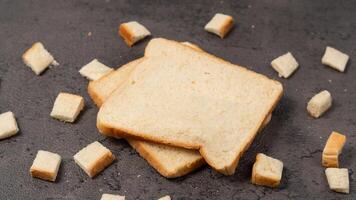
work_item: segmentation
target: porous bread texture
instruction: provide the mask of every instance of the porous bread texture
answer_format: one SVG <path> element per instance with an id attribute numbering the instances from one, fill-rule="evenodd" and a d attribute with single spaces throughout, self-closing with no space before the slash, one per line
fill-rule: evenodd
<path id="1" fill-rule="evenodd" d="M 119 26 L 119 34 L 124 40 L 127 45 L 131 47 L 134 44 L 140 40 L 152 34 L 144 27 L 144 26 L 139 23 L 135 21 L 131 21 L 131 22 L 124 23 Z"/>
<path id="2" fill-rule="evenodd" d="M 234 22 L 233 18 L 231 16 L 219 13 L 216 13 L 213 18 L 205 25 L 204 29 L 209 32 L 213 33 L 221 37 L 223 39 L 233 26 Z"/>
<path id="3" fill-rule="evenodd" d="M 326 90 L 325 90 L 313 96 L 307 105 L 307 110 L 310 115 L 315 118 L 318 118 L 324 114 L 332 105 L 332 97 L 330 93 Z"/>
<path id="4" fill-rule="evenodd" d="M 279 77 L 282 77 L 287 78 L 293 74 L 296 69 L 297 71 L 297 69 L 299 65 L 295 58 L 293 56 L 290 52 L 287 52 L 287 53 L 283 55 L 278 57 L 271 62 L 271 66 L 278 72 Z"/>
<path id="5" fill-rule="evenodd" d="M 344 72 L 348 61 L 349 57 L 348 55 L 334 48 L 328 46 L 326 48 L 324 56 L 322 58 L 322 64 L 326 65 L 341 72 Z"/>
<path id="6" fill-rule="evenodd" d="M 279 186 L 282 177 L 283 167 L 283 163 L 280 161 L 271 157 L 265 155 L 265 154 L 261 153 L 257 154 L 255 163 L 254 163 L 252 172 L 251 181 L 253 184 L 266 186 L 271 187 L 275 187 Z"/>
<path id="7" fill-rule="evenodd" d="M 27 66 L 31 68 L 36 75 L 40 75 L 41 73 L 51 65 L 55 66 L 60 64 L 56 61 L 55 61 L 53 56 L 46 50 L 41 42 L 35 42 L 22 56 L 22 58 L 24 62 Z"/>
<path id="8" fill-rule="evenodd" d="M 84 98 L 78 95 L 70 94 L 71 93 L 60 92 L 55 101 L 54 104 L 53 108 L 50 114 L 50 116 L 61 121 L 68 122 L 74 122 L 77 117 L 82 109 L 84 108 Z"/>
<path id="9" fill-rule="evenodd" d="M 327 168 L 325 171 L 325 172 L 330 189 L 341 193 L 349 193 L 349 176 L 348 169 L 346 168 Z"/>
<path id="10" fill-rule="evenodd" d="M 75 163 L 79 165 L 88 175 L 88 176 L 92 178 L 103 170 L 108 166 L 115 160 L 115 156 L 111 153 L 112 152 L 100 143 L 96 141 L 81 149 L 78 153 L 77 152 L 74 156 Z"/>
<path id="11" fill-rule="evenodd" d="M 140 63 L 140 67 L 136 69 L 124 86 L 115 91 L 103 105 L 98 113 L 97 124 L 100 131 L 113 133 L 118 136 L 141 138 L 147 140 L 193 149 L 198 149 L 209 165 L 223 174 L 230 175 L 234 173 L 240 156 L 249 146 L 263 122 L 271 112 L 282 95 L 283 89 L 281 84 L 266 77 L 222 60 L 204 52 L 199 52 L 176 42 L 163 39 L 152 39 L 146 48 L 145 55 L 147 59 Z M 254 110 L 259 110 L 258 114 Z"/>
<path id="12" fill-rule="evenodd" d="M 57 176 L 61 161 L 61 156 L 55 153 L 50 152 L 41 150 L 39 150 L 33 163 L 30 169 L 30 173 L 32 177 L 34 177 L 49 181 L 55 181 Z"/>
<path id="13" fill-rule="evenodd" d="M 344 145 L 346 141 L 346 136 L 337 132 L 333 131 L 329 137 L 323 151 L 322 156 L 322 165 L 325 167 L 339 167 L 339 160 L 338 158 L 342 151 Z"/>
<path id="14" fill-rule="evenodd" d="M 14 115 L 12 112 L 9 111 L 1 114 L 0 115 L 0 140 L 3 139 L 10 137 L 18 133 L 19 129 Z"/>

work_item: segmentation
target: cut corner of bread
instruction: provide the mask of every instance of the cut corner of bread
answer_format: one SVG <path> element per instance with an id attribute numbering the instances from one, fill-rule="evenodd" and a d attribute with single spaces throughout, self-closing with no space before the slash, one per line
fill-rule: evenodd
<path id="1" fill-rule="evenodd" d="M 47 50 L 41 42 L 35 42 L 22 56 L 23 62 L 29 67 L 31 68 L 36 75 L 39 75 L 46 69 L 51 65 L 56 66 L 60 64 L 54 59 L 54 58 Z"/>
<path id="2" fill-rule="evenodd" d="M 229 175 L 234 173 L 239 158 L 252 142 L 263 122 L 272 111 L 281 97 L 284 89 L 281 84 L 264 76 L 222 60 L 204 52 L 199 52 L 177 42 L 160 38 L 151 40 L 146 48 L 145 53 L 147 59 L 140 63 L 140 67 L 133 72 L 125 86 L 114 91 L 101 107 L 97 118 L 98 128 L 115 130 L 118 135 L 122 134 L 155 142 L 163 143 L 186 148 L 199 149 L 207 163 L 220 172 Z M 255 109 L 261 111 L 256 114 Z"/>

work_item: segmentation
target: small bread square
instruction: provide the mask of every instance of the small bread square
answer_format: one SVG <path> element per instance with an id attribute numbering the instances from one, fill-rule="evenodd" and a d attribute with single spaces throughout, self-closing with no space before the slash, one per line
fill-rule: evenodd
<path id="1" fill-rule="evenodd" d="M 221 37 L 222 38 L 224 38 L 229 31 L 230 31 L 233 26 L 234 22 L 233 18 L 231 16 L 219 13 L 218 13 L 214 15 L 214 16 L 205 26 L 205 30 L 209 32 L 213 33 Z"/>
<path id="2" fill-rule="evenodd" d="M 30 169 L 30 173 L 32 177 L 34 177 L 49 181 L 55 181 L 56 179 L 59 168 L 61 161 L 61 156 L 55 153 L 52 153 L 47 151 L 39 150 L 33 163 Z"/>
<path id="3" fill-rule="evenodd" d="M 159 200 L 171 200 L 171 197 L 168 195 L 165 196 L 158 199 Z"/>
<path id="4" fill-rule="evenodd" d="M 49 65 L 59 65 L 54 59 L 54 58 L 44 47 L 42 43 L 38 42 L 37 42 L 33 44 L 31 48 L 26 51 L 22 56 L 24 63 L 34 71 L 36 75 L 40 75 Z"/>
<path id="5" fill-rule="evenodd" d="M 83 97 L 77 95 L 66 93 L 61 92 L 57 97 L 54 104 L 52 111 L 50 115 L 51 116 L 61 121 L 68 122 L 74 122 L 77 117 L 82 109 L 84 108 L 84 101 Z"/>
<path id="6" fill-rule="evenodd" d="M 252 175 L 252 176 L 251 180 L 253 184 L 266 186 L 271 187 L 275 187 L 279 186 L 282 175 L 283 167 L 283 163 L 280 161 L 271 157 L 266 156 L 265 154 L 259 153 L 256 157 L 256 161 L 253 166 Z"/>
<path id="7" fill-rule="evenodd" d="M 18 133 L 19 129 L 17 125 L 17 123 L 15 117 L 13 113 L 9 111 L 10 112 L 7 112 L 0 114 L 0 140 L 3 139 L 7 138 L 14 135 Z"/>
<path id="8" fill-rule="evenodd" d="M 103 194 L 100 200 L 125 200 L 125 196 L 116 195 L 110 194 Z"/>
<path id="9" fill-rule="evenodd" d="M 276 70 L 278 73 L 280 78 L 281 77 L 288 78 L 298 67 L 299 65 L 295 58 L 293 56 L 290 52 L 287 52 L 287 53 L 273 60 L 271 63 L 272 68 Z"/>
<path id="10" fill-rule="evenodd" d="M 312 97 L 307 106 L 307 110 L 310 115 L 315 118 L 319 118 L 322 115 L 331 107 L 332 103 L 332 98 L 330 92 L 329 92 L 326 90 L 324 90 Z"/>
<path id="11" fill-rule="evenodd" d="M 331 190 L 342 193 L 349 193 L 349 176 L 348 169 L 344 168 L 327 168 L 325 171 L 328 183 Z"/>
<path id="12" fill-rule="evenodd" d="M 95 141 L 84 148 L 74 155 L 74 159 L 77 164 L 90 176 L 88 177 L 93 177 L 104 169 L 109 165 L 115 160 L 115 156 L 111 153 L 111 151 L 98 142 L 96 141 Z"/>
<path id="13" fill-rule="evenodd" d="M 343 53 L 336 49 L 328 46 L 326 49 L 324 56 L 322 58 L 322 64 L 329 66 L 341 72 L 344 72 L 345 69 L 348 61 L 349 57 L 347 54 Z"/>
<path id="14" fill-rule="evenodd" d="M 142 25 L 135 21 L 131 21 L 131 22 L 124 23 L 120 25 L 119 30 L 119 35 L 123 38 L 127 45 L 131 47 L 134 44 L 140 40 L 145 38 L 146 37 L 151 35 L 151 33 Z"/>
<path id="15" fill-rule="evenodd" d="M 85 77 L 91 81 L 97 80 L 109 73 L 113 71 L 113 69 L 103 64 L 96 59 L 94 59 L 89 63 L 82 67 L 79 72 L 83 77 Z"/>
<path id="16" fill-rule="evenodd" d="M 322 158 L 322 165 L 325 167 L 339 167 L 339 163 L 338 159 L 340 153 L 341 154 L 343 147 L 346 141 L 346 136 L 341 134 L 337 132 L 332 132 L 328 139 L 323 151 Z"/>

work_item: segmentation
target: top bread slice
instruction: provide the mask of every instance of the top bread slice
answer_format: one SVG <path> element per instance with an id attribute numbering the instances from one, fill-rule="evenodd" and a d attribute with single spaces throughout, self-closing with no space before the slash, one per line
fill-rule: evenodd
<path id="1" fill-rule="evenodd" d="M 278 82 L 239 66 L 230 63 L 204 52 L 199 52 L 176 42 L 164 39 L 152 39 L 145 50 L 145 60 L 141 62 L 139 67 L 132 73 L 125 85 L 114 91 L 101 107 L 97 119 L 97 126 L 101 132 L 112 132 L 117 136 L 138 138 L 193 149 L 198 149 L 208 164 L 223 174 L 230 175 L 234 173 L 239 159 L 243 152 L 248 148 L 263 122 L 275 107 L 283 92 L 282 85 Z"/>

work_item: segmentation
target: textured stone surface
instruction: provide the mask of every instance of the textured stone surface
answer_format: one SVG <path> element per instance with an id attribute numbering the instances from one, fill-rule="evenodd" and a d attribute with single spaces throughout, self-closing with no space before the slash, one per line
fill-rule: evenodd
<path id="1" fill-rule="evenodd" d="M 356 41 L 355 1 L 250 0 L 238 1 L 146 1 L 131 0 L 119 1 L 109 0 L 65 1 L 0 0 L 0 112 L 11 110 L 15 113 L 21 131 L 17 136 L 0 141 L 0 199 L 100 199 L 103 192 L 124 195 L 129 199 L 154 199 L 169 194 L 174 199 L 322 199 L 356 198 L 356 187 L 354 183 L 356 131 L 356 106 L 355 102 L 356 70 L 354 65 Z M 160 176 L 124 141 L 107 139 L 99 135 L 95 125 L 97 109 L 86 93 L 87 81 L 78 72 L 81 66 L 96 58 L 108 66 L 118 66 L 141 56 L 147 40 L 129 49 L 117 35 L 118 24 L 134 19 L 145 25 L 155 37 L 164 37 L 181 41 L 190 41 L 219 56 L 281 81 L 285 89 L 285 94 L 274 114 L 270 125 L 257 137 L 252 146 L 243 157 L 234 176 L 226 177 L 206 167 L 183 178 L 168 180 Z M 327 138 L 333 130 L 346 134 L 348 139 L 341 157 L 341 166 L 350 169 L 350 195 L 337 194 L 329 190 L 321 161 L 321 153 Z M 90 179 L 73 161 L 72 156 L 79 150 L 95 140 L 99 140 L 117 156 L 118 160 L 94 179 Z M 285 163 L 282 185 L 277 189 L 264 188 L 250 184 L 251 167 L 258 151 L 279 159 Z M 84 95 L 86 107 L 74 124 L 66 124 L 49 117 L 56 96 L 61 91 Z M 52 183 L 30 178 L 29 169 L 38 149 L 59 153 L 63 159 L 56 182 Z M 37 77 L 21 60 L 21 55 L 34 41 L 41 41 L 61 65 L 48 70 Z M 334 106 L 321 118 L 316 120 L 309 117 L 306 111 L 306 104 L 313 94 L 327 88 L 334 97 Z M 205 31 L 203 27 L 216 12 L 231 14 L 238 24 L 224 40 Z M 289 79 L 278 78 L 277 74 L 270 66 L 270 60 L 288 51 L 292 52 L 301 66 Z M 350 55 L 351 60 L 345 73 L 340 73 L 321 64 L 321 58 L 328 44 Z"/>

